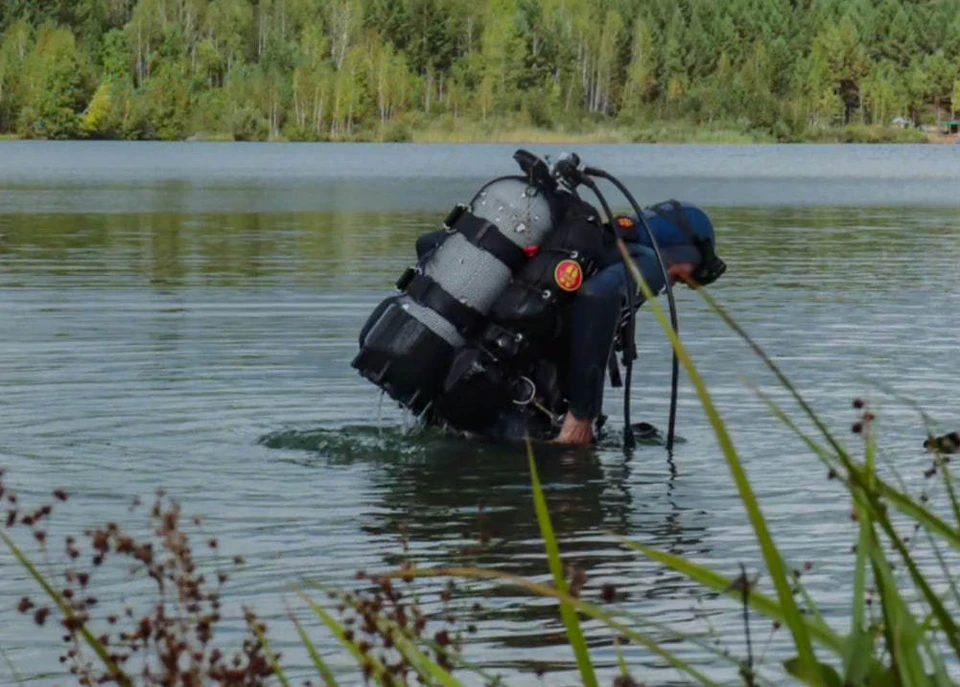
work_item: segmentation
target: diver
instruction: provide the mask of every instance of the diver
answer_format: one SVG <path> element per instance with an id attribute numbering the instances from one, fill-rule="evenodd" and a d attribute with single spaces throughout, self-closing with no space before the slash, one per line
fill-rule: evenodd
<path id="1" fill-rule="evenodd" d="M 627 290 L 632 282 L 622 258 L 612 245 L 608 245 L 602 262 L 606 265 L 580 285 L 563 319 L 564 325 L 544 356 L 555 375 L 544 387 L 556 386 L 553 393 L 562 397 L 566 411 L 549 426 L 534 432 L 531 427 L 541 416 L 508 407 L 482 434 L 501 438 L 518 439 L 529 433 L 559 444 L 584 445 L 593 443 L 606 419 L 602 412 L 604 389 L 608 368 L 615 366 L 614 352 L 627 346 Z M 645 210 L 645 219 L 656 240 L 671 284 L 682 282 L 692 287 L 713 282 L 726 269 L 715 253 L 716 238 L 712 222 L 703 210 L 691 204 L 669 201 Z M 643 230 L 638 216 L 621 215 L 615 218 L 616 229 L 652 293 L 659 294 L 665 287 L 663 274 L 650 241 Z M 416 242 L 417 259 L 421 264 L 443 242 L 443 230 L 421 235 Z M 644 303 L 640 293 L 633 304 L 638 308 Z"/>
<path id="2" fill-rule="evenodd" d="M 484 184 L 469 203 L 454 206 L 440 229 L 417 238 L 417 261 L 396 282 L 397 292 L 378 303 L 359 333 L 359 350 L 351 365 L 424 423 L 460 434 L 512 440 L 525 438 L 568 444 L 587 444 L 596 441 L 606 419 L 601 410 L 607 370 L 613 386 L 624 386 L 624 445 L 633 445 L 634 435 L 629 416 L 630 381 L 636 354 L 634 335 L 636 310 L 643 301 L 622 256 L 628 255 L 654 294 L 666 288 L 674 328 L 678 327 L 671 284 L 709 285 L 723 274 L 727 265 L 716 255 L 713 225 L 702 209 L 671 200 L 643 210 L 620 180 L 604 170 L 582 164 L 577 154 L 564 154 L 551 165 L 529 151 L 519 150 L 513 156 L 523 174 L 498 177 Z M 628 200 L 635 216 L 615 216 L 593 178 L 606 179 Z M 677 363 L 675 355 L 667 446 L 672 446 L 676 413 Z M 576 191 L 580 186 L 593 192 L 604 214 Z M 625 373 L 622 380 L 614 352 L 619 350 Z"/>

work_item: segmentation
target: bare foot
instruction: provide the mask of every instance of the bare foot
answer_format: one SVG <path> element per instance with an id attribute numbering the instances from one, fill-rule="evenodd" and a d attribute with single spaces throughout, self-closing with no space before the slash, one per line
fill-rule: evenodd
<path id="1" fill-rule="evenodd" d="M 564 422 L 558 435 L 551 443 L 571 445 L 587 445 L 593 443 L 594 439 L 593 424 L 593 420 L 576 418 L 572 413 L 567 413 Z"/>

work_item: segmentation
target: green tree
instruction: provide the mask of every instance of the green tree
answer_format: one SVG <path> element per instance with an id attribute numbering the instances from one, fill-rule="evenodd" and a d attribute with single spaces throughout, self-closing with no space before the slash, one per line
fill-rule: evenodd
<path id="1" fill-rule="evenodd" d="M 87 69 L 82 55 L 78 52 L 74 35 L 67 29 L 45 25 L 39 30 L 36 41 L 25 58 L 23 66 L 23 80 L 24 86 L 23 105 L 20 115 L 20 129 L 22 134 L 28 137 L 45 138 L 72 138 L 79 134 L 80 113 L 87 95 Z"/>
<path id="2" fill-rule="evenodd" d="M 22 105 L 23 89 L 22 75 L 24 62 L 31 45 L 31 28 L 27 21 L 22 19 L 10 25 L 0 37 L 0 131 L 8 131 L 13 129 Z"/>
<path id="3" fill-rule="evenodd" d="M 652 96 L 656 85 L 656 53 L 654 37 L 649 21 L 642 15 L 637 17 L 634 23 L 631 50 L 631 59 L 627 69 L 626 79 L 621 106 L 624 110 L 635 112 Z"/>
<path id="4" fill-rule="evenodd" d="M 481 56 L 483 68 L 479 99 L 483 119 L 490 115 L 495 108 L 509 106 L 506 100 L 515 93 L 516 81 L 523 52 L 521 43 L 514 31 L 514 19 L 517 9 L 515 0 L 490 0 L 481 42 Z"/>

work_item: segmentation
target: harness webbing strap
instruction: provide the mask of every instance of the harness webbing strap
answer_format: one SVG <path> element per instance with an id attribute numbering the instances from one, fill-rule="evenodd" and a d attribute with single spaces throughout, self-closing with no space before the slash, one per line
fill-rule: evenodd
<path id="1" fill-rule="evenodd" d="M 429 276 L 418 274 L 412 278 L 406 286 L 406 293 L 424 306 L 433 310 L 454 325 L 463 336 L 469 336 L 484 320 L 483 316 L 477 311 L 457 299 L 451 295 Z"/>
<path id="2" fill-rule="evenodd" d="M 497 226 L 472 214 L 467 211 L 463 211 L 451 226 L 475 246 L 491 254 L 507 266 L 512 272 L 516 272 L 528 259 L 523 249 L 504 235 Z"/>

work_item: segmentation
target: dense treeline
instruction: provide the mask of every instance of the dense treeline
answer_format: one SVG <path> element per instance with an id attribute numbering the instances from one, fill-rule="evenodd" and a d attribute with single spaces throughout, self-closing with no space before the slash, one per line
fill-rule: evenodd
<path id="1" fill-rule="evenodd" d="M 930 123 L 960 108 L 960 0 L 484 0 L 0 0 L 0 130 L 29 137 L 182 138 L 201 131 L 244 139 L 401 139 L 428 123 L 496 122 L 539 127 L 575 127 L 607 121 L 626 127 L 653 120 L 730 125 L 791 140 L 823 127 L 890 122 L 894 116 Z"/>

